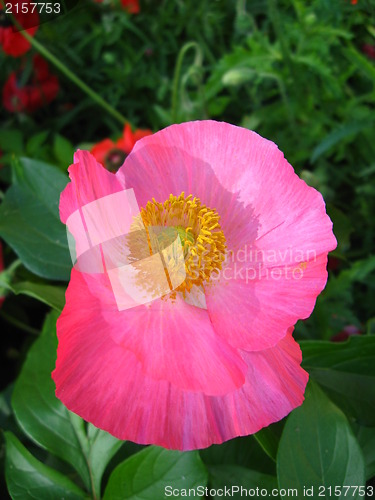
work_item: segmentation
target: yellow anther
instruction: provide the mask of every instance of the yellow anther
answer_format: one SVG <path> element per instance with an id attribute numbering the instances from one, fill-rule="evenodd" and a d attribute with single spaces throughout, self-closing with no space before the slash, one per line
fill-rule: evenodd
<path id="1" fill-rule="evenodd" d="M 190 193 L 187 197 L 183 191 L 179 196 L 170 195 L 164 203 L 157 202 L 153 197 L 141 211 L 142 221 L 147 230 L 147 226 L 175 228 L 176 232 L 170 232 L 175 236 L 177 232 L 183 247 L 186 275 L 185 280 L 176 290 L 181 291 L 184 297 L 190 291 L 194 285 L 200 286 L 210 281 L 211 274 L 217 274 L 221 268 L 226 252 L 226 240 L 219 223 L 220 216 L 215 210 L 202 204 L 199 198 L 195 197 Z M 178 267 L 178 263 L 172 257 L 167 265 Z M 171 291 L 171 297 L 175 296 L 175 291 Z"/>

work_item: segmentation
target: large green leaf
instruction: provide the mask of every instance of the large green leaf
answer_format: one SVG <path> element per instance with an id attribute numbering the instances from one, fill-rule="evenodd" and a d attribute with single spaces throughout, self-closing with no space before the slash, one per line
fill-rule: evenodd
<path id="1" fill-rule="evenodd" d="M 243 436 L 225 442 L 219 445 L 213 445 L 206 449 L 200 450 L 200 455 L 204 463 L 210 466 L 223 465 L 237 465 L 245 467 L 249 469 L 265 473 L 272 476 L 276 473 L 275 462 L 269 456 L 257 439 L 252 436 Z"/>
<path id="2" fill-rule="evenodd" d="M 36 341 L 30 350 L 14 389 L 12 403 L 15 415 L 20 426 L 29 437 L 39 445 L 72 465 L 80 475 L 88 491 L 92 489 L 99 495 L 101 478 L 105 468 L 111 458 L 121 445 L 120 441 L 102 431 L 89 426 L 87 431 L 83 420 L 76 415 L 68 411 L 64 405 L 54 396 L 55 387 L 50 375 L 54 368 L 57 343 L 55 326 L 57 317 L 57 313 L 51 313 L 47 318 L 40 338 Z"/>
<path id="3" fill-rule="evenodd" d="M 282 422 L 278 422 L 262 429 L 255 434 L 254 433 L 254 437 L 264 451 L 272 460 L 276 461 L 277 451 L 280 438 L 282 431 Z"/>
<path id="4" fill-rule="evenodd" d="M 51 377 L 51 373 L 54 367 L 57 342 L 54 334 L 57 314 L 51 313 L 47 318 L 40 337 L 31 348 L 14 388 L 12 404 L 17 421 L 26 434 L 38 444 L 47 450 L 70 463 L 79 472 L 87 487 L 90 483 L 88 466 L 84 451 L 81 445 L 80 436 L 82 432 L 79 421 L 75 415 L 71 414 L 59 400 L 54 396 L 54 384 Z"/>
<path id="5" fill-rule="evenodd" d="M 66 169 L 72 162 L 74 154 L 74 148 L 72 144 L 69 140 L 62 136 L 57 133 L 54 138 L 53 149 L 56 159 L 61 166 Z"/>
<path id="6" fill-rule="evenodd" d="M 337 343 L 322 341 L 304 341 L 300 342 L 303 354 L 303 367 L 309 372 L 310 376 L 322 386 L 334 401 L 348 414 L 355 417 L 360 424 L 375 425 L 375 336 L 352 336 L 348 342 Z"/>
<path id="7" fill-rule="evenodd" d="M 46 304 L 56 310 L 61 312 L 65 304 L 65 288 L 59 286 L 47 285 L 43 283 L 29 282 L 26 281 L 9 284 L 1 280 L 1 274 L 0 277 L 0 287 L 7 289 L 17 295 L 21 294 L 29 296 Z"/>
<path id="8" fill-rule="evenodd" d="M 54 500 L 62 498 L 68 500 L 76 500 L 87 498 L 84 492 L 67 477 L 38 461 L 20 442 L 11 432 L 4 433 L 6 441 L 6 481 L 9 492 L 13 500 Z"/>
<path id="9" fill-rule="evenodd" d="M 67 177 L 56 167 L 34 160 L 23 158 L 15 165 L 16 178 L 15 182 L 8 191 L 0 207 L 0 235 L 13 249 L 27 268 L 34 273 L 45 278 L 61 280 L 69 280 L 71 264 L 65 228 L 59 219 L 58 205 L 61 192 L 67 184 Z"/>
<path id="10" fill-rule="evenodd" d="M 261 473 L 241 466 L 229 465 L 208 466 L 209 476 L 209 483 L 211 491 L 211 498 L 220 498 L 224 496 L 229 496 L 232 498 L 243 498 L 248 495 L 252 497 L 266 496 L 268 497 L 272 495 L 272 498 L 279 498 L 276 492 L 278 487 L 276 477 Z"/>
<path id="11" fill-rule="evenodd" d="M 98 493 L 100 492 L 101 480 L 106 467 L 113 456 L 119 450 L 123 443 L 123 442 L 119 440 L 107 433 L 97 428 L 91 424 L 88 424 L 87 432 L 88 440 L 88 462 L 90 466 L 92 476 L 93 490 Z"/>
<path id="12" fill-rule="evenodd" d="M 368 480 L 375 476 L 375 427 L 367 427 L 359 425 L 354 425 L 355 434 L 360 445 L 364 456 L 366 472 L 366 479 Z"/>
<path id="13" fill-rule="evenodd" d="M 151 446 L 134 455 L 117 466 L 111 475 L 104 496 L 104 500 L 123 500 L 127 499 L 138 500 L 160 500 L 171 496 L 170 491 L 179 489 L 179 495 L 172 493 L 173 499 L 177 496 L 189 496 L 186 492 L 190 489 L 197 489 L 200 485 L 203 489 L 207 483 L 207 471 L 199 456 L 198 452 L 183 452 L 166 450 L 158 447 Z"/>
<path id="14" fill-rule="evenodd" d="M 280 488 L 294 488 L 298 490 L 298 498 L 303 498 L 304 487 L 313 488 L 314 498 L 318 498 L 319 488 L 325 487 L 360 486 L 365 485 L 365 469 L 363 456 L 359 445 L 344 414 L 334 405 L 317 385 L 310 382 L 306 392 L 306 398 L 302 406 L 294 410 L 287 420 L 279 445 L 277 460 L 277 474 Z M 354 499 L 361 498 L 358 490 L 350 492 L 350 498 Z M 348 492 L 343 489 L 335 498 L 347 498 Z M 326 489 L 322 498 L 332 498 Z"/>
<path id="15" fill-rule="evenodd" d="M 13 384 L 11 384 L 0 393 L 0 428 L 3 430 L 9 430 L 16 434 L 20 432 L 20 431 L 16 423 L 14 418 L 13 413 L 11 406 L 11 397 L 13 390 Z M 1 459 L 1 453 L 0 451 L 0 461 Z"/>

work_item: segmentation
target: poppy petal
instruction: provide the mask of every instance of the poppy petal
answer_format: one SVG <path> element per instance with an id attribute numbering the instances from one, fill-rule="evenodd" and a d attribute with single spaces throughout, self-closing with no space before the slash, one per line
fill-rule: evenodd
<path id="1" fill-rule="evenodd" d="M 124 349 L 103 332 L 98 324 L 96 312 L 88 304 L 83 304 L 80 315 L 64 313 L 58 322 L 59 347 L 56 368 L 52 375 L 56 385 L 56 395 L 72 411 L 120 439 L 128 439 L 141 444 L 155 444 L 169 448 L 186 450 L 206 447 L 238 436 L 257 432 L 260 428 L 281 419 L 302 402 L 308 375 L 300 366 L 301 353 L 298 345 L 289 334 L 273 348 L 259 352 L 243 353 L 248 366 L 245 384 L 239 389 L 223 396 L 207 396 L 202 393 L 184 390 L 167 381 L 157 381 L 144 374 L 142 365 L 133 353 Z M 87 328 L 87 320 L 92 324 L 92 328 Z"/>
<path id="2" fill-rule="evenodd" d="M 78 150 L 74 156 L 74 164 L 70 166 L 68 170 L 71 181 L 62 193 L 60 199 L 60 216 L 63 223 L 65 223 L 70 215 L 77 210 L 87 204 L 108 195 L 116 193 L 125 190 L 119 179 L 113 174 L 109 172 L 101 165 L 96 160 L 93 155 L 86 151 Z"/>
<path id="3" fill-rule="evenodd" d="M 221 283 L 216 283 L 212 286 L 206 287 L 206 301 L 209 314 L 216 332 L 235 347 L 251 351 L 256 351 L 271 347 L 281 340 L 290 326 L 295 324 L 298 319 L 305 319 L 310 315 L 314 307 L 317 296 L 325 286 L 327 278 L 326 268 L 327 258 L 325 254 L 307 263 L 290 265 L 282 265 L 271 268 L 243 267 L 237 267 L 233 264 L 228 266 L 222 275 Z"/>
<path id="4" fill-rule="evenodd" d="M 157 300 L 146 306 L 139 306 L 118 312 L 107 275 L 86 275 L 73 270 L 67 294 L 67 304 L 59 321 L 59 329 L 65 331 L 68 323 L 70 332 L 81 329 L 80 323 L 84 323 L 88 330 L 96 329 L 126 350 L 132 351 L 141 363 L 143 372 L 154 380 L 166 380 L 183 389 L 203 392 L 211 395 L 224 394 L 234 390 L 243 385 L 247 367 L 238 351 L 232 348 L 214 332 L 210 319 L 206 310 L 189 305 L 178 297 L 174 300 Z"/>

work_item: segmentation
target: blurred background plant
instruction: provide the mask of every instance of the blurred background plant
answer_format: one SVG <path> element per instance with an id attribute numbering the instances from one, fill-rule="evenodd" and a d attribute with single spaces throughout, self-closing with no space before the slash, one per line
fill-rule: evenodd
<path id="1" fill-rule="evenodd" d="M 183 471 L 191 470 L 192 484 L 220 485 L 233 476 L 245 485 L 285 485 L 291 480 L 284 448 L 291 445 L 298 463 L 299 450 L 287 421 L 261 432 L 256 437 L 242 438 L 202 452 L 199 464 L 189 454 L 175 455 L 149 449 L 125 461 L 141 447 L 120 443 L 74 421 L 75 435 L 85 434 L 78 444 L 86 469 L 60 448 L 70 446 L 69 441 L 54 441 L 49 435 L 54 425 L 60 435 L 69 412 L 57 404 L 48 374 L 54 366 L 53 312 L 43 329 L 50 358 L 39 368 L 26 353 L 40 331 L 46 314 L 51 308 L 60 312 L 71 267 L 64 229 L 58 219 L 58 196 L 67 181 L 66 170 L 77 147 L 98 151 L 108 159 L 112 170 L 118 166 L 119 152 L 122 160 L 139 136 L 177 122 L 208 118 L 227 121 L 253 130 L 276 143 L 300 176 L 323 194 L 339 245 L 328 260 L 329 281 L 310 318 L 297 324 L 295 337 L 301 341 L 305 366 L 327 395 L 312 387 L 310 400 L 330 415 L 332 400 L 345 414 L 335 420 L 344 441 L 353 431 L 357 437 L 350 450 L 362 466 L 369 481 L 375 474 L 375 294 L 374 290 L 375 178 L 374 104 L 375 100 L 375 0 L 337 1 L 232 0 L 94 1 L 79 0 L 68 12 L 49 21 L 44 17 L 37 30 L 29 26 L 27 43 L 20 33 L 9 34 L 9 18 L 0 12 L 0 79 L 2 91 L 0 146 L 0 229 L 6 270 L 0 276 L 0 295 L 6 296 L 0 312 L 2 366 L 6 368 L 0 405 L 1 427 L 16 434 L 26 448 L 12 435 L 7 433 L 8 487 L 14 497 L 30 498 L 16 483 L 19 478 L 27 484 L 21 465 L 22 459 L 40 480 L 38 498 L 44 498 L 43 481 L 75 498 L 83 494 L 99 498 L 116 463 L 129 478 L 149 462 L 164 460 L 173 477 L 173 463 Z M 58 410 L 62 421 L 48 420 L 43 433 L 22 402 L 27 390 L 27 374 L 41 385 L 33 405 L 47 397 L 51 407 Z M 104 498 L 125 498 L 118 474 L 112 473 Z M 334 463 L 332 485 L 345 484 L 344 463 Z M 91 483 L 88 478 L 100 456 L 106 461 Z M 305 414 L 305 433 L 312 432 L 319 425 Z M 308 469 L 299 472 L 300 484 L 312 482 Z M 32 347 L 35 357 L 44 355 L 39 339 Z M 151 498 L 162 498 L 154 477 Z M 17 378 L 12 405 L 10 398 Z"/>

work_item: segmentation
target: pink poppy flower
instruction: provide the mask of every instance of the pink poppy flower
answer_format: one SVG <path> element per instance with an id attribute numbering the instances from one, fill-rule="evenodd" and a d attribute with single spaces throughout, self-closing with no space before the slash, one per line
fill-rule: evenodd
<path id="1" fill-rule="evenodd" d="M 322 196 L 298 177 L 275 144 L 246 129 L 215 121 L 202 121 L 174 125 L 138 141 L 116 175 L 107 171 L 86 151 L 78 151 L 69 170 L 71 181 L 60 197 L 60 214 L 76 241 L 77 262 L 66 295 L 66 305 L 57 323 L 59 344 L 54 378 L 57 397 L 72 411 L 120 439 L 183 450 L 202 448 L 239 436 L 253 433 L 285 416 L 302 402 L 308 375 L 301 367 L 301 350 L 292 337 L 293 324 L 311 314 L 317 296 L 325 286 L 327 255 L 336 245 Z M 167 292 L 148 279 L 155 269 L 140 264 L 158 256 L 150 238 L 155 227 L 174 232 L 180 253 L 166 254 L 164 271 L 170 270 L 169 264 L 184 262 L 182 278 L 174 283 L 172 278 L 182 274 L 169 275 Z M 133 229 L 140 221 L 148 236 L 144 260 L 131 261 L 139 249 L 139 233 Z M 100 257 L 90 270 L 81 259 L 86 253 L 88 233 Z M 136 296 L 126 288 L 131 281 L 127 269 L 132 265 L 137 268 L 136 281 L 140 294 Z M 116 241 L 109 249 L 118 254 L 108 259 L 105 239 Z M 126 252 L 128 265 L 120 268 L 119 263 Z M 124 204 L 124 192 L 129 198 L 129 205 Z M 127 231 L 127 237 L 115 237 Z"/>

